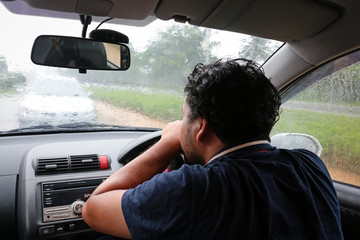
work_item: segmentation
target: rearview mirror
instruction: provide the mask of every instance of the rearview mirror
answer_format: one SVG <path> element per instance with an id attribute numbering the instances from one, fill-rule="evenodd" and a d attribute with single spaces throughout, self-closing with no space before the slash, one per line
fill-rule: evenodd
<path id="1" fill-rule="evenodd" d="M 130 49 L 124 44 L 103 42 L 91 39 L 62 36 L 57 36 L 43 35 L 38 37 L 37 37 L 32 48 L 31 59 L 34 63 L 40 65 L 60 67 L 81 69 L 104 70 L 127 70 L 130 65 Z"/>

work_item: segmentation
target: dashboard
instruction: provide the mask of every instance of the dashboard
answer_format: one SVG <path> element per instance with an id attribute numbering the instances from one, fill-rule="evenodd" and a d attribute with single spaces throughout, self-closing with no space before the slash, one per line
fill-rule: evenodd
<path id="1" fill-rule="evenodd" d="M 97 233 L 87 226 L 81 217 L 81 207 L 94 189 L 105 179 L 159 140 L 161 136 L 161 131 L 133 131 L 115 131 L 47 134 L 6 136 L 0 137 L 0 231 L 6 234 L 8 239 L 44 239 L 71 240 L 92 239 L 103 240 L 115 238 Z M 360 232 L 358 227 L 360 223 L 360 209 L 358 203 L 359 196 L 358 188 L 334 181 L 341 208 L 343 232 L 347 239 L 358 239 Z M 184 163 L 184 157 L 180 155 L 169 166 L 170 170 L 178 168 Z"/>
<path id="2" fill-rule="evenodd" d="M 95 132 L 10 136 L 0 138 L 1 167 L 0 172 L 0 187 L 1 191 L 0 198 L 0 229 L 8 235 L 10 239 L 114 239 L 109 236 L 104 236 L 90 229 L 81 218 L 81 209 L 83 204 L 98 185 L 109 176 L 139 154 L 144 151 L 160 138 L 161 131 L 150 132 L 130 131 L 126 132 Z"/>

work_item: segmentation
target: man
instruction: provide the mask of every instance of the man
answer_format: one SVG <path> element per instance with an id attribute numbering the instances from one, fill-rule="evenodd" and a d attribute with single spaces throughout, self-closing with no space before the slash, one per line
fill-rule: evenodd
<path id="1" fill-rule="evenodd" d="M 183 120 L 170 123 L 164 129 L 160 140 L 147 151 L 116 172 L 95 190 L 84 206 L 83 211 L 84 220 L 97 231 L 124 238 L 145 239 L 342 239 L 339 207 L 335 191 L 330 177 L 323 162 L 314 154 L 305 150 L 291 150 L 277 149 L 269 144 L 269 134 L 273 126 L 278 119 L 280 98 L 276 90 L 260 69 L 253 62 L 243 59 L 219 61 L 209 65 L 198 64 L 189 76 L 185 91 L 186 99 L 182 108 Z M 179 169 L 168 173 L 164 171 L 172 159 L 182 151 L 186 154 L 189 165 L 184 165 Z"/>

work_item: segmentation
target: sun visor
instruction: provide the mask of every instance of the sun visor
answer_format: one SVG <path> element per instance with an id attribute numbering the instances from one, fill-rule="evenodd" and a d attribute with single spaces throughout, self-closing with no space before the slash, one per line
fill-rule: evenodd
<path id="1" fill-rule="evenodd" d="M 325 4 L 325 1 L 300 0 L 222 0 L 181 1 L 175 0 L 163 0 L 159 2 L 154 14 L 159 18 L 165 20 L 173 19 L 181 21 L 185 20 L 191 24 L 201 26 L 238 32 L 287 42 L 307 38 L 315 35 L 334 22 L 341 16 L 341 11 L 332 5 Z"/>
<path id="2" fill-rule="evenodd" d="M 13 1 L 1 2 L 9 11 L 16 14 L 58 18 L 71 19 L 79 19 L 79 14 L 89 15 L 93 16 L 93 22 L 100 22 L 104 20 L 104 17 L 115 17 L 111 22 L 112 23 L 136 26 L 144 26 L 154 21 L 156 18 L 153 14 L 154 5 L 156 1 L 148 0 L 147 1 L 141 0 L 141 2 L 146 2 L 145 5 L 140 5 L 143 9 L 135 8 L 128 11 L 125 8 L 119 11 L 122 7 L 121 5 L 114 6 L 114 2 L 123 2 L 122 0 L 118 1 L 96 0 L 82 0 L 78 1 L 74 0 L 54 0 L 50 1 L 46 0 L 25 0 L 27 3 L 23 1 Z M 141 11 L 140 15 L 136 15 L 136 11 Z M 102 3 L 99 8 L 95 3 Z M 57 2 L 55 7 L 53 2 Z M 137 16 L 133 18 L 133 14 Z M 134 0 L 133 2 L 140 2 Z M 148 1 L 150 5 L 147 5 Z"/>
<path id="3" fill-rule="evenodd" d="M 113 7 L 113 2 L 109 0 L 77 0 L 76 2 L 75 11 L 76 13 L 89 15 L 92 16 L 108 16 L 111 11 Z"/>
<path id="4" fill-rule="evenodd" d="M 43 9 L 59 11 L 64 12 L 74 12 L 94 16 L 106 16 L 110 17 L 119 18 L 141 20 L 146 18 L 153 13 L 157 0 L 133 0 L 129 1 L 119 0 L 51 0 L 53 1 L 45 0 L 24 0 L 30 6 Z"/>

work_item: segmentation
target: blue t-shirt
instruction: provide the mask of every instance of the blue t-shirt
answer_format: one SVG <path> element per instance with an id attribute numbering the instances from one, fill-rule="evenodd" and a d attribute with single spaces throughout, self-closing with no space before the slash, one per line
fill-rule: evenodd
<path id="1" fill-rule="evenodd" d="M 314 154 L 306 150 L 291 150 L 277 149 L 267 144 L 259 144 L 234 151 L 211 161 L 206 166 L 196 165 L 184 165 L 178 170 L 160 174 L 135 188 L 125 192 L 122 201 L 122 208 L 126 222 L 131 234 L 134 239 L 280 239 L 342 239 L 339 204 L 330 176 L 323 162 Z"/>

